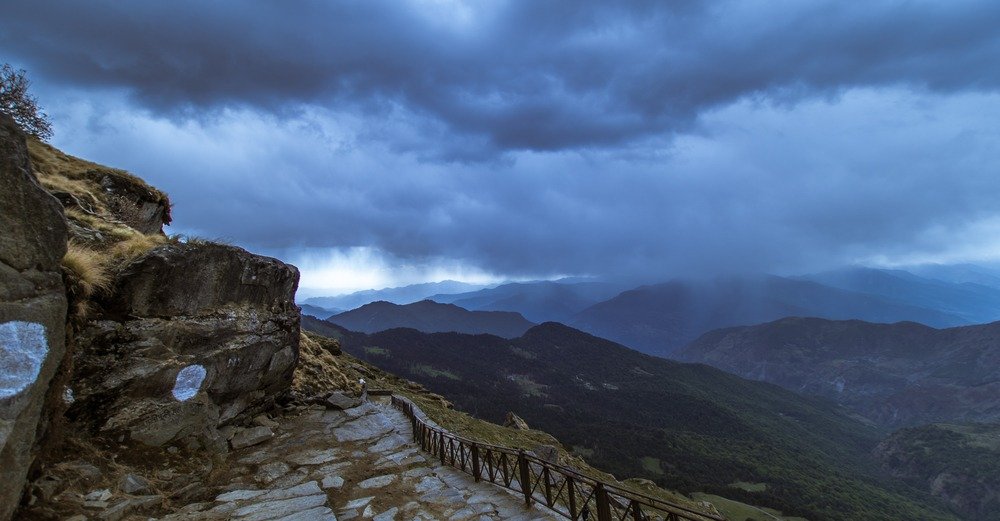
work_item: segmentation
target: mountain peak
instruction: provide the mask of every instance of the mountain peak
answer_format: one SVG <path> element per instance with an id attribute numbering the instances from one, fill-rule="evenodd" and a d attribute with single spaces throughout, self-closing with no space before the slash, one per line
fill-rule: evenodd
<path id="1" fill-rule="evenodd" d="M 482 311 L 470 311 L 454 304 L 444 304 L 425 299 L 411 304 L 400 305 L 385 301 L 377 301 L 346 312 L 328 317 L 328 321 L 354 331 L 369 333 L 398 328 L 410 328 L 427 333 L 440 332 L 457 332 L 473 334 L 491 334 L 507 338 L 516 338 L 535 325 L 516 312 Z"/>

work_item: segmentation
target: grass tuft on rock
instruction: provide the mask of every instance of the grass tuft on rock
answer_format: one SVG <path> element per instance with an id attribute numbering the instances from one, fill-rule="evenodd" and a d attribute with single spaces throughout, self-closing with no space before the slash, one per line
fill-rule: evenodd
<path id="1" fill-rule="evenodd" d="M 166 244 L 171 241 L 166 236 L 160 235 L 146 235 L 138 232 L 134 232 L 124 239 L 112 245 L 109 250 L 110 256 L 119 264 L 125 264 L 139 257 L 155 247 Z"/>
<path id="2" fill-rule="evenodd" d="M 84 245 L 71 241 L 68 245 L 66 253 L 62 260 L 62 266 L 70 272 L 77 291 L 77 295 L 85 299 L 89 299 L 101 292 L 105 292 L 109 290 L 111 282 L 111 277 L 108 270 L 109 257 L 103 253 Z"/>
<path id="3" fill-rule="evenodd" d="M 103 176 L 112 176 L 117 181 L 131 185 L 137 190 L 150 194 L 155 200 L 168 203 L 168 198 L 166 194 L 150 185 L 140 178 L 120 169 L 111 168 L 66 154 L 52 146 L 31 136 L 28 140 L 29 152 L 33 168 L 43 186 L 51 191 L 65 191 L 76 195 L 88 194 L 92 202 L 104 206 L 103 210 L 108 210 L 99 178 Z"/>

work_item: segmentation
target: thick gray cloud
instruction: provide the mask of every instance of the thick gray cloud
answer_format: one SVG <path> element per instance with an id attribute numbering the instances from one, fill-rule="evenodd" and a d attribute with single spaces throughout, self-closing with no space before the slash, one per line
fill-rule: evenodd
<path id="1" fill-rule="evenodd" d="M 56 119 L 56 143 L 72 153 L 135 171 L 172 194 L 179 229 L 231 240 L 294 260 L 366 247 L 390 260 L 379 268 L 435 273 L 433 266 L 465 267 L 505 276 L 569 274 L 632 274 L 654 279 L 677 273 L 804 270 L 858 261 L 963 260 L 1000 257 L 1000 200 L 998 132 L 991 114 L 1000 113 L 1000 5 L 993 2 L 633 2 L 629 3 L 541 2 L 279 2 L 247 4 L 233 2 L 61 3 L 38 1 L 7 6 L 0 22 L 0 53 L 32 75 L 43 103 Z"/>
<path id="2" fill-rule="evenodd" d="M 125 88 L 144 106 L 158 112 L 189 115 L 217 107 L 248 105 L 278 112 L 306 104 L 333 106 L 353 105 L 377 117 L 397 104 L 441 129 L 441 142 L 420 144 L 426 154 L 448 157 L 482 157 L 510 150 L 558 150 L 581 147 L 610 147 L 687 128 L 700 112 L 751 95 L 787 100 L 859 86 L 905 85 L 942 91 L 995 89 L 1000 83 L 1000 31 L 1000 3 L 984 1 L 778 2 L 580 2 L 449 3 L 381 1 L 351 2 L 146 2 L 49 2 L 42 0 L 6 6 L 0 24 L 0 46 L 50 80 L 74 84 Z"/>

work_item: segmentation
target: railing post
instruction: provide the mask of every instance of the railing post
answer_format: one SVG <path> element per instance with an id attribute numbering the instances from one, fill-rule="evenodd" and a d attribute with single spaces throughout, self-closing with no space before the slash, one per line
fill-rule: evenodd
<path id="1" fill-rule="evenodd" d="M 640 503 L 634 499 L 630 501 L 633 513 L 633 521 L 644 521 L 644 517 L 642 513 Z"/>
<path id="2" fill-rule="evenodd" d="M 439 432 L 439 438 L 440 460 L 442 465 L 446 465 L 445 442 L 443 432 Z"/>
<path id="3" fill-rule="evenodd" d="M 598 517 L 598 521 L 612 521 L 609 496 L 607 491 L 602 483 L 598 482 L 594 487 L 594 493 L 596 500 L 597 513 Z"/>
<path id="4" fill-rule="evenodd" d="M 570 514 L 570 519 L 575 521 L 577 516 L 574 479 L 570 476 L 565 476 L 565 485 L 567 489 L 568 495 L 569 510 Z"/>
<path id="5" fill-rule="evenodd" d="M 479 448 L 478 444 L 474 443 L 471 446 L 472 468 L 475 482 L 480 482 L 480 477 L 481 471 L 479 455 Z"/>
<path id="6" fill-rule="evenodd" d="M 547 465 L 543 464 L 543 471 L 542 475 L 544 479 L 544 488 L 545 492 L 546 504 L 551 507 L 555 504 L 555 502 L 551 495 L 550 469 Z"/>
<path id="7" fill-rule="evenodd" d="M 480 483 L 484 472 L 491 483 L 516 491 L 512 482 L 515 477 L 513 465 L 517 465 L 519 471 L 516 475 L 525 499 L 526 508 L 530 508 L 534 502 L 532 481 L 533 477 L 532 463 L 524 449 L 516 452 L 516 464 L 512 460 L 515 455 L 512 449 L 500 447 L 495 449 L 489 445 L 483 446 L 474 441 L 469 441 L 469 455 L 464 452 L 465 441 L 447 433 L 451 439 L 445 440 L 446 432 L 429 426 L 416 416 L 418 409 L 415 405 L 392 396 L 392 403 L 410 416 L 415 442 L 432 456 L 436 449 L 442 465 L 447 465 L 450 453 L 453 466 L 460 462 L 463 473 L 470 458 L 474 480 Z M 557 465 L 553 468 L 543 461 L 538 459 L 541 471 L 537 479 L 544 479 L 544 499 L 548 507 L 562 513 L 556 506 L 559 497 L 553 497 L 553 490 L 559 483 L 553 482 L 551 473 L 555 470 L 563 480 L 562 486 L 568 491 L 566 496 L 569 518 L 573 521 L 578 521 L 582 515 L 596 509 L 595 521 L 612 521 L 614 515 L 620 515 L 622 520 L 628 518 L 632 521 L 642 521 L 650 518 L 646 512 L 660 508 L 659 500 L 641 495 L 622 494 L 620 498 L 612 497 L 605 483 L 597 482 L 591 486 L 592 480 L 584 478 L 583 490 L 578 491 L 575 478 L 569 473 L 564 473 Z M 724 521 L 725 517 L 689 510 L 681 505 L 676 507 L 690 514 L 667 513 L 664 521 L 701 518 Z M 581 506 L 578 502 L 581 497 L 585 500 Z M 502 478 L 502 483 L 496 481 L 497 476 Z M 459 455 L 455 456 L 456 442 Z M 590 505 L 591 496 L 596 504 Z"/>
<path id="8" fill-rule="evenodd" d="M 523 450 L 518 450 L 518 464 L 520 468 L 519 477 L 521 484 L 521 488 L 525 499 L 526 507 L 531 507 L 531 495 L 530 470 L 528 467 L 528 460 Z"/>

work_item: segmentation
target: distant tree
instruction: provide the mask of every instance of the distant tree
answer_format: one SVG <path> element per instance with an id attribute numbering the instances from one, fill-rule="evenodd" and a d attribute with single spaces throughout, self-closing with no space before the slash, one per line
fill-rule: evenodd
<path id="1" fill-rule="evenodd" d="M 10 115 L 23 131 L 44 140 L 52 136 L 52 128 L 47 115 L 39 109 L 36 98 L 28 93 L 30 83 L 24 70 L 16 70 L 9 64 L 4 63 L 0 69 L 0 112 Z"/>

